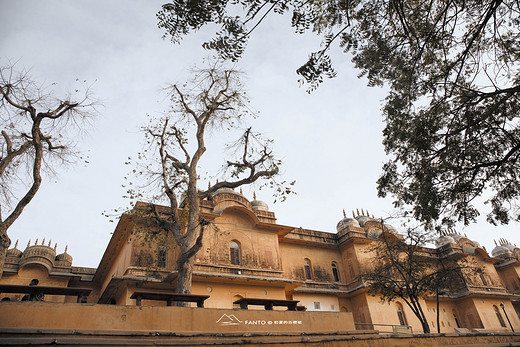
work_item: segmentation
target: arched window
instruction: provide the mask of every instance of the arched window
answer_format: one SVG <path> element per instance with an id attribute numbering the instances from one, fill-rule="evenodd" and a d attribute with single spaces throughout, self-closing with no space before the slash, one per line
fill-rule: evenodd
<path id="1" fill-rule="evenodd" d="M 304 261 L 304 265 L 305 279 L 308 280 L 312 280 L 312 276 L 311 263 L 309 259 L 305 258 Z"/>
<path id="2" fill-rule="evenodd" d="M 457 328 L 461 328 L 462 327 L 459 320 L 455 310 L 452 311 L 453 315 Z"/>
<path id="3" fill-rule="evenodd" d="M 241 258 L 240 245 L 239 243 L 235 241 L 231 241 L 230 244 L 230 260 L 231 264 L 235 265 L 239 265 L 241 264 L 240 260 Z"/>
<path id="4" fill-rule="evenodd" d="M 484 286 L 488 286 L 488 283 L 484 274 L 480 272 L 479 274 L 481 281 L 483 285 Z"/>
<path id="5" fill-rule="evenodd" d="M 504 327 L 506 327 L 505 323 L 497 306 L 495 305 L 493 305 L 493 307 L 495 311 L 497 317 L 501 326 Z"/>
<path id="6" fill-rule="evenodd" d="M 332 262 L 331 267 L 332 265 L 332 269 L 333 277 L 335 282 L 339 282 L 340 280 L 339 272 L 337 264 L 334 262 Z"/>
<path id="7" fill-rule="evenodd" d="M 400 324 L 401 325 L 407 325 L 407 323 L 403 308 L 402 304 L 398 302 L 396 304 L 397 313 Z"/>
<path id="8" fill-rule="evenodd" d="M 157 252 L 157 266 L 163 268 L 167 266 L 167 247 L 166 247 L 162 245 L 158 247 Z"/>

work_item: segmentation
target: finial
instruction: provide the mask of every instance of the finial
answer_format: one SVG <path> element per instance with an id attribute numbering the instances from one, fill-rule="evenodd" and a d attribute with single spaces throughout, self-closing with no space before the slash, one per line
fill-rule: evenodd
<path id="1" fill-rule="evenodd" d="M 495 246 L 498 246 L 497 243 L 496 239 L 495 241 L 494 239 Z"/>
<path id="2" fill-rule="evenodd" d="M 18 240 L 16 240 L 15 244 L 14 249 L 17 249 L 18 244 Z"/>
<path id="3" fill-rule="evenodd" d="M 51 240 L 49 240 L 48 245 L 49 248 L 51 245 Z"/>
<path id="4" fill-rule="evenodd" d="M 209 180 L 208 185 L 208 189 L 212 188 L 211 187 L 211 183 Z"/>
<path id="5" fill-rule="evenodd" d="M 358 217 L 360 214 L 358 209 L 356 207 L 356 212 Z"/>
<path id="6" fill-rule="evenodd" d="M 216 184 L 220 183 L 219 182 L 217 178 L 216 180 Z"/>
<path id="7" fill-rule="evenodd" d="M 54 248 L 55 252 L 57 249 L 57 243 L 56 241 Z"/>
<path id="8" fill-rule="evenodd" d="M 35 245 L 39 244 L 38 243 L 38 237 L 35 242 Z"/>
<path id="9" fill-rule="evenodd" d="M 366 210 L 367 216 L 368 217 L 370 217 L 370 214 L 368 210 Z"/>
<path id="10" fill-rule="evenodd" d="M 30 245 L 30 241 L 29 239 L 27 246 L 28 248 Z"/>
<path id="11" fill-rule="evenodd" d="M 243 196 L 243 193 L 242 186 L 239 191 L 241 195 L 242 194 Z"/>
<path id="12" fill-rule="evenodd" d="M 256 200 L 256 192 L 253 192 L 253 199 Z"/>
<path id="13" fill-rule="evenodd" d="M 355 217 L 354 210 L 352 210 L 352 215 L 354 219 Z"/>
<path id="14" fill-rule="evenodd" d="M 43 246 L 45 243 L 45 238 L 43 238 L 42 243 Z"/>
<path id="15" fill-rule="evenodd" d="M 66 245 L 64 253 L 67 254 L 68 246 L 69 245 Z"/>
<path id="16" fill-rule="evenodd" d="M 372 214 L 372 218 L 375 219 L 374 214 Z"/>
<path id="17" fill-rule="evenodd" d="M 344 218 L 346 218 L 346 214 L 344 208 L 343 210 L 343 214 Z"/>

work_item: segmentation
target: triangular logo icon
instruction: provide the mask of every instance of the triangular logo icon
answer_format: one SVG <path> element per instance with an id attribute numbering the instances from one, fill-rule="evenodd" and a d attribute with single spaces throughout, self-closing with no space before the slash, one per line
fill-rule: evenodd
<path id="1" fill-rule="evenodd" d="M 223 326 L 232 325 L 238 325 L 241 323 L 242 323 L 235 315 L 231 314 L 232 315 L 223 314 L 216 322 Z"/>

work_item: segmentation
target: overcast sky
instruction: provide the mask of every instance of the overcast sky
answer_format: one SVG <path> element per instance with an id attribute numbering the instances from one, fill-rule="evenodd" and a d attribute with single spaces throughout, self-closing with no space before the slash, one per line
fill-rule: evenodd
<path id="1" fill-rule="evenodd" d="M 59 169 L 56 177 L 46 179 L 35 198 L 8 232 L 13 243 L 18 240 L 20 250 L 35 239 L 58 242 L 58 254 L 68 245 L 68 253 L 74 257 L 73 265 L 97 267 L 117 221 L 111 222 L 101 213 L 128 206 L 128 201 L 122 198 L 124 178 L 130 170 L 124 163 L 142 148 L 143 137 L 138 128 L 147 122 L 146 114 L 160 115 L 168 106 L 163 90 L 168 84 L 187 80 L 187 70 L 209 55 L 200 45 L 209 34 L 204 32 L 186 38 L 180 46 L 161 38 L 163 33 L 157 28 L 155 15 L 164 1 L 52 1 L 0 0 L 0 64 L 4 65 L 10 60 L 17 60 L 20 67 L 30 68 L 35 80 L 49 84 L 58 83 L 54 88 L 57 98 L 74 88 L 76 79 L 86 80 L 102 103 L 98 115 L 78 138 L 78 149 L 88 156 L 88 163 L 81 161 L 73 166 Z M 347 56 L 337 49 L 332 54 L 338 77 L 327 81 L 315 92 L 309 95 L 299 85 L 295 71 L 305 60 L 309 52 L 318 48 L 320 40 L 311 35 L 294 35 L 287 18 L 272 18 L 256 30 L 246 50 L 245 57 L 235 66 L 247 74 L 245 82 L 253 107 L 260 112 L 260 118 L 253 122 L 253 127 L 275 141 L 274 149 L 283 160 L 283 179 L 296 181 L 296 193 L 283 203 L 274 204 L 268 191 L 257 191 L 257 199 L 265 201 L 276 215 L 280 224 L 331 232 L 342 217 L 342 210 L 366 209 L 377 217 L 392 214 L 391 199 L 377 199 L 376 181 L 387 158 L 382 145 L 382 129 L 381 102 L 385 96 L 384 90 L 366 87 L 366 81 L 359 79 Z M 458 231 L 479 242 L 490 252 L 494 246 L 493 240 L 503 237 L 518 245 L 517 224 L 501 227 L 493 227 L 483 221 L 467 228 L 459 227 Z M 202 163 L 212 170 L 215 159 L 221 159 L 223 151 L 212 149 Z M 252 190 L 244 189 L 244 194 L 252 201 Z M 213 133 L 219 137 L 226 137 L 225 133 Z"/>

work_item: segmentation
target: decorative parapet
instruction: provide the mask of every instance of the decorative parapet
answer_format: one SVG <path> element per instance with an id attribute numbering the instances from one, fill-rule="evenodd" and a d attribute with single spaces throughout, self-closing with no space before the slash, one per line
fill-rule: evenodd
<path id="1" fill-rule="evenodd" d="M 300 228 L 296 228 L 284 236 L 284 240 L 294 240 L 306 242 L 318 243 L 334 245 L 337 245 L 338 243 L 336 234 Z"/>
<path id="2" fill-rule="evenodd" d="M 353 238 L 362 239 L 367 239 L 367 236 L 365 231 L 363 228 L 359 227 L 350 226 L 340 235 L 338 235 L 338 241 L 340 244 L 350 239 L 355 239 Z"/>
<path id="3" fill-rule="evenodd" d="M 483 292 L 488 293 L 503 294 L 507 293 L 506 289 L 502 287 L 481 286 L 476 285 L 467 285 L 466 287 L 469 292 L 478 292 L 482 293 Z"/>
<path id="4" fill-rule="evenodd" d="M 22 267 L 29 264 L 34 263 L 40 264 L 45 266 L 51 271 L 54 267 L 54 263 L 56 256 L 56 250 L 50 246 L 40 245 L 34 245 L 32 246 L 28 246 L 23 253 L 19 262 L 19 266 Z"/>
<path id="5" fill-rule="evenodd" d="M 92 275 L 95 270 L 87 268 L 73 268 L 76 269 L 89 269 L 77 274 L 76 274 L 72 267 L 73 258 L 67 252 L 67 246 L 65 249 L 64 253 L 56 255 L 57 244 L 52 248 L 50 240 L 46 246 L 44 238 L 40 245 L 37 239 L 32 246 L 30 240 L 23 252 L 17 248 L 18 244 L 18 240 L 14 247 L 8 250 L 4 265 L 2 270 L 15 273 L 25 266 L 32 264 L 38 264 L 43 266 L 47 269 L 49 273 L 60 274 L 79 275 L 83 277 Z"/>
<path id="6" fill-rule="evenodd" d="M 217 265 L 209 264 L 199 264 L 194 265 L 194 271 L 200 271 L 205 273 L 209 272 L 217 274 L 219 273 L 224 274 L 228 274 L 250 276 L 259 276 L 265 278 L 265 277 L 282 278 L 283 272 L 279 270 L 258 268 L 250 268 L 234 266 Z"/>
<path id="7" fill-rule="evenodd" d="M 236 193 L 228 192 L 222 192 L 214 195 L 212 199 L 213 204 L 215 207 L 220 203 L 224 201 L 234 201 L 250 210 L 254 210 L 250 202 L 243 196 Z"/>
<path id="8" fill-rule="evenodd" d="M 275 213 L 270 211 L 266 211 L 254 209 L 253 211 L 257 217 L 258 217 L 261 222 L 271 223 L 275 223 L 276 222 Z"/>

